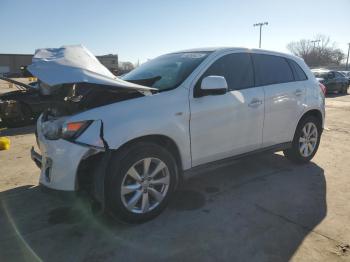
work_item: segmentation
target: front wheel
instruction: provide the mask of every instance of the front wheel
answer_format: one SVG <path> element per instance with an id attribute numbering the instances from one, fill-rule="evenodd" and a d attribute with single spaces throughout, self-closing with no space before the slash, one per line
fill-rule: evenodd
<path id="1" fill-rule="evenodd" d="M 291 148 L 283 151 L 285 156 L 295 162 L 300 163 L 307 163 L 313 158 L 317 151 L 319 146 L 322 129 L 320 121 L 316 118 L 312 116 L 308 116 L 301 120 L 301 122 L 299 123 L 294 136 Z"/>
<path id="2" fill-rule="evenodd" d="M 111 214 L 118 219 L 128 223 L 139 223 L 144 222 L 153 218 L 160 214 L 167 205 L 171 195 L 175 188 L 177 177 L 177 169 L 176 162 L 173 157 L 167 150 L 160 146 L 152 143 L 138 143 L 117 153 L 112 157 L 107 179 L 107 207 Z"/>

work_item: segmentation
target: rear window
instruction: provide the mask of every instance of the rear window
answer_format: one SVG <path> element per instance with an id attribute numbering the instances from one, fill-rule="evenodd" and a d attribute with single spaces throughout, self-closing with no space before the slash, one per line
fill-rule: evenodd
<path id="1" fill-rule="evenodd" d="M 301 67 L 294 61 L 290 59 L 288 59 L 288 61 L 290 65 L 294 75 L 295 81 L 302 81 L 307 80 L 307 77 L 305 73 Z"/>
<path id="2" fill-rule="evenodd" d="M 284 83 L 294 81 L 293 72 L 292 74 L 291 68 L 285 58 L 277 56 L 261 54 L 253 54 L 254 67 L 255 71 L 255 82 L 257 86 L 268 85 L 273 84 Z"/>

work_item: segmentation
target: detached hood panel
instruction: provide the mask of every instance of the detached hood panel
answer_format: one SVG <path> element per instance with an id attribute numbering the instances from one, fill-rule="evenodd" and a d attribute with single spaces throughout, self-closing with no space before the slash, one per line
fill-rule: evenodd
<path id="1" fill-rule="evenodd" d="M 63 46 L 60 48 L 54 48 L 40 49 L 36 50 L 35 54 L 32 60 L 32 64 L 26 68 L 35 76 L 43 82 L 51 86 L 72 83 L 88 83 L 99 84 L 116 88 L 137 89 L 135 90 L 144 91 L 154 90 L 156 89 L 146 87 L 128 82 L 120 79 L 115 76 L 103 65 L 97 59 L 88 49 L 81 45 L 74 45 L 70 46 Z"/>

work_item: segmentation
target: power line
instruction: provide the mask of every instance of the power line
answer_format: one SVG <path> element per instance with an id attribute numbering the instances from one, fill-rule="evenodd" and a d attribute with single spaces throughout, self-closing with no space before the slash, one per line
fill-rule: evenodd
<path id="1" fill-rule="evenodd" d="M 262 26 L 266 25 L 267 27 L 268 23 L 269 22 L 259 22 L 261 23 L 257 23 L 253 25 L 254 27 L 258 26 L 260 27 L 259 30 L 260 28 L 259 41 L 259 48 L 261 48 L 261 40 Z"/>
<path id="2" fill-rule="evenodd" d="M 348 70 L 349 54 L 350 52 L 350 43 L 348 43 L 349 47 L 348 48 L 347 60 L 346 65 L 346 70 Z"/>

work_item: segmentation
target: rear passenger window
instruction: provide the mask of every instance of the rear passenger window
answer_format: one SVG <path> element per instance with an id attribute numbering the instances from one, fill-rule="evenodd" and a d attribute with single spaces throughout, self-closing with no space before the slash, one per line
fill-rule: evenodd
<path id="1" fill-rule="evenodd" d="M 222 76 L 226 79 L 228 86 L 228 90 L 238 90 L 255 86 L 254 85 L 254 79 L 253 68 L 250 55 L 246 53 L 235 53 L 224 56 L 220 58 L 212 64 L 202 76 L 198 82 L 196 88 L 199 88 L 202 80 L 204 77 L 212 75 Z"/>
<path id="2" fill-rule="evenodd" d="M 255 71 L 256 83 L 257 86 L 275 84 L 280 83 L 284 83 L 294 81 L 293 74 L 290 67 L 285 58 L 277 56 L 261 54 L 253 54 L 254 67 Z"/>
<path id="3" fill-rule="evenodd" d="M 305 73 L 301 67 L 294 61 L 290 59 L 288 59 L 288 61 L 290 65 L 293 72 L 294 77 L 295 81 L 302 81 L 307 80 L 307 77 Z"/>

